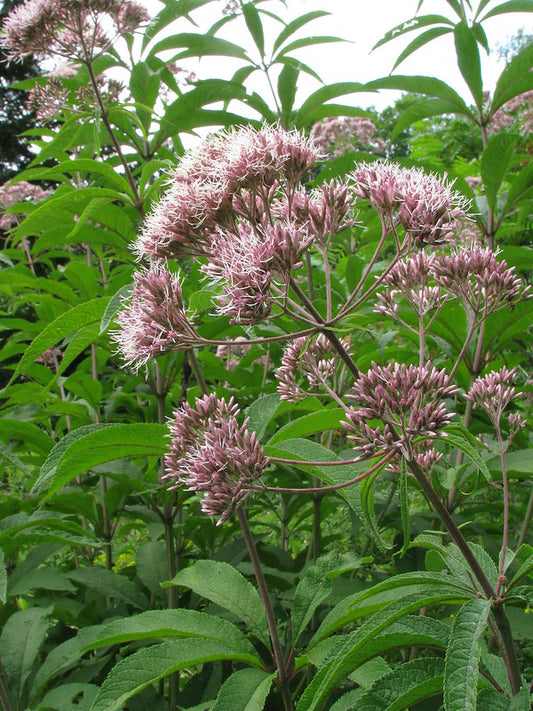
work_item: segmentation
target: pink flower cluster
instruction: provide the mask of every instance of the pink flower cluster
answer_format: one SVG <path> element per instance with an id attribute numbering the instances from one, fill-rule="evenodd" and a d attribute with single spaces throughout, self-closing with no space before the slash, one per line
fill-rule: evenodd
<path id="1" fill-rule="evenodd" d="M 29 109 L 36 114 L 37 119 L 44 124 L 51 121 L 57 120 L 63 111 L 68 109 L 70 112 L 84 114 L 88 112 L 93 113 L 98 104 L 93 88 L 89 86 L 80 87 L 76 92 L 71 92 L 64 84 L 59 77 L 51 76 L 44 85 L 38 84 L 29 92 L 27 103 Z M 118 102 L 125 86 L 119 81 L 98 76 L 97 80 L 101 100 L 108 105 Z"/>
<path id="2" fill-rule="evenodd" d="M 120 329 L 112 335 L 126 363 L 137 369 L 153 358 L 167 351 L 188 349 L 201 341 L 189 319 L 184 308 L 179 276 L 171 274 L 167 269 L 154 266 L 144 272 L 137 272 L 134 276 L 133 294 L 128 306 L 118 314 L 117 321 Z"/>
<path id="3" fill-rule="evenodd" d="M 488 125 L 489 133 L 494 134 L 504 130 L 513 129 L 519 132 L 526 137 L 530 136 L 533 131 L 533 91 L 528 91 L 514 97 L 508 101 L 493 114 Z"/>
<path id="4" fill-rule="evenodd" d="M 475 246 L 457 249 L 450 254 L 435 255 L 421 252 L 413 257 L 397 262 L 383 280 L 384 290 L 378 294 L 378 303 L 374 311 L 397 319 L 400 300 L 405 301 L 420 317 L 439 310 L 448 299 L 456 297 L 475 320 L 506 307 L 511 307 L 520 300 L 531 296 L 530 287 L 523 288 L 522 280 L 515 273 L 514 267 L 507 267 L 505 260 L 499 261 L 492 249 Z"/>
<path id="5" fill-rule="evenodd" d="M 348 434 L 348 438 L 354 442 L 354 449 L 369 457 L 375 456 L 391 451 L 400 452 L 409 460 L 414 457 L 413 445 L 416 438 L 433 438 L 448 424 L 455 413 L 449 413 L 443 400 L 457 392 L 457 388 L 449 383 L 445 370 L 438 370 L 428 362 L 423 367 L 394 363 L 385 367 L 374 364 L 367 374 L 361 374 L 354 384 L 349 397 L 358 404 L 358 408 L 350 407 L 345 424 Z M 374 426 L 375 419 L 382 423 Z"/>
<path id="6" fill-rule="evenodd" d="M 475 380 L 466 396 L 474 406 L 484 409 L 495 428 L 499 431 L 503 412 L 517 395 L 514 385 L 517 373 L 516 369 L 509 369 L 505 366 L 496 371 L 492 371 L 486 375 Z M 512 413 L 509 417 L 509 421 L 511 437 L 520 429 L 526 425 L 518 413 Z"/>
<path id="7" fill-rule="evenodd" d="M 327 117 L 315 123 L 311 129 L 310 136 L 316 147 L 322 154 L 328 154 L 334 157 L 339 156 L 348 151 L 364 150 L 382 155 L 385 150 L 385 142 L 381 138 L 376 136 L 377 130 L 376 125 L 368 118 L 356 116 L 352 117 L 338 116 L 340 117 Z"/>
<path id="8" fill-rule="evenodd" d="M 16 7 L 8 14 L 2 28 L 1 44 L 9 59 L 20 59 L 28 55 L 49 56 L 59 56 L 87 61 L 109 48 L 116 37 L 130 34 L 149 18 L 146 8 L 133 0 L 45 0 L 28 0 L 23 4 Z M 106 28 L 113 27 L 110 34 Z"/>
<path id="9" fill-rule="evenodd" d="M 351 174 L 355 193 L 359 197 L 369 201 L 373 208 L 389 222 L 393 219 L 403 226 L 404 230 L 418 247 L 426 245 L 438 245 L 448 242 L 452 237 L 457 220 L 464 218 L 469 203 L 459 192 L 452 190 L 452 185 L 445 179 L 433 174 L 428 174 L 417 168 L 404 168 L 399 165 L 386 162 L 361 163 Z"/>
<path id="10" fill-rule="evenodd" d="M 237 505 L 241 503 L 249 493 L 249 486 L 263 474 L 268 462 L 263 449 L 256 439 L 256 435 L 247 430 L 247 420 L 240 426 L 237 421 L 240 410 L 231 398 L 228 402 L 212 394 L 196 400 L 194 409 L 187 403 L 175 411 L 170 429 L 171 443 L 165 458 L 165 474 L 163 479 L 171 484 L 170 488 L 183 487 L 200 495 L 202 512 L 219 517 L 217 525 L 224 523 L 231 515 Z"/>
<path id="11" fill-rule="evenodd" d="M 51 193 L 37 185 L 24 181 L 20 181 L 12 184 L 6 183 L 0 187 L 0 210 L 4 210 L 16 204 L 28 201 L 41 200 L 47 197 Z M 0 216 L 0 229 L 7 231 L 14 227 L 18 222 L 18 215 L 3 212 Z"/>
<path id="12" fill-rule="evenodd" d="M 277 389 L 281 399 L 295 402 L 308 396 L 317 394 L 324 387 L 336 393 L 338 389 L 342 362 L 339 355 L 328 340 L 323 334 L 313 337 L 301 337 L 288 344 L 285 348 L 280 367 L 276 375 L 278 382 Z M 301 383 L 302 379 L 307 382 L 305 388 Z M 348 344 L 345 342 L 344 346 L 348 349 Z"/>

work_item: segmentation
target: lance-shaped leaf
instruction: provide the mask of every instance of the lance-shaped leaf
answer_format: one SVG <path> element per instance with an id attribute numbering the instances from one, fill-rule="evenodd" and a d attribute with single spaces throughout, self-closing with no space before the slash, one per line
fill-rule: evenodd
<path id="1" fill-rule="evenodd" d="M 151 610 L 132 616 L 113 621 L 95 628 L 96 636 L 83 648 L 83 652 L 100 647 L 115 645 L 138 640 L 149 639 L 156 640 L 168 638 L 202 638 L 216 640 L 230 644 L 244 653 L 253 655 L 255 651 L 245 634 L 229 621 L 198 611 L 187 609 L 168 609 L 164 610 Z"/>
<path id="2" fill-rule="evenodd" d="M 262 668 L 262 664 L 257 658 L 234 649 L 231 644 L 208 639 L 182 639 L 164 642 L 138 651 L 118 663 L 111 671 L 104 681 L 90 711 L 119 711 L 128 699 L 148 686 L 177 671 L 206 663 L 224 660 L 241 662 L 247 665 Z"/>
<path id="3" fill-rule="evenodd" d="M 486 627 L 492 601 L 481 598 L 470 599 L 459 611 L 454 620 L 446 653 L 446 658 L 444 684 L 444 702 L 446 711 L 455 711 L 459 708 L 463 711 L 476 711 L 477 683 L 479 673 L 480 639 Z"/>
<path id="4" fill-rule="evenodd" d="M 269 641 L 268 627 L 264 610 L 261 600 L 257 591 L 252 585 L 237 569 L 226 563 L 212 560 L 202 560 L 179 572 L 165 587 L 171 584 L 188 587 L 201 596 L 228 610 L 245 623 L 251 632 L 268 645 Z"/>
<path id="5" fill-rule="evenodd" d="M 221 687 L 211 711 L 263 711 L 267 696 L 277 673 L 268 673 L 258 669 L 243 669 L 237 671 L 228 678 Z"/>
<path id="6" fill-rule="evenodd" d="M 60 315 L 43 329 L 30 345 L 19 362 L 11 379 L 10 383 L 16 378 L 45 351 L 73 332 L 86 327 L 92 323 L 99 323 L 108 304 L 109 298 L 98 298 L 76 306 Z"/>
<path id="7" fill-rule="evenodd" d="M 398 75 L 384 77 L 371 81 L 365 85 L 367 91 L 371 91 L 381 89 L 390 89 L 417 93 L 441 99 L 454 106 L 454 112 L 466 116 L 471 117 L 472 115 L 467 105 L 458 93 L 441 80 L 434 77 Z"/>
<path id="8" fill-rule="evenodd" d="M 533 65 L 533 44 L 530 44 L 522 50 L 506 65 L 499 78 L 493 94 L 490 112 L 491 115 L 506 102 L 512 98 L 520 94 L 533 89 L 533 73 L 531 69 Z"/>
<path id="9" fill-rule="evenodd" d="M 498 197 L 498 192 L 501 186 L 513 155 L 514 147 L 518 139 L 517 135 L 500 132 L 491 138 L 482 155 L 481 168 L 481 174 L 489 207 L 494 214 Z"/>
<path id="10" fill-rule="evenodd" d="M 274 42 L 273 47 L 273 52 L 276 52 L 279 48 L 289 37 L 306 24 L 321 17 L 329 15 L 331 13 L 322 10 L 318 10 L 303 15 L 288 23 L 282 30 Z"/>
<path id="11" fill-rule="evenodd" d="M 332 587 L 329 575 L 338 565 L 338 561 L 335 556 L 330 555 L 319 558 L 298 584 L 295 591 L 294 598 L 291 608 L 291 624 L 293 643 L 297 644 L 298 640 L 318 607 L 330 594 Z"/>
<path id="12" fill-rule="evenodd" d="M 413 704 L 417 704 L 441 693 L 443 680 L 444 664 L 442 658 L 432 657 L 424 657 L 401 664 L 388 674 L 379 679 L 366 694 L 359 699 L 357 705 L 357 711 L 393 711 L 410 708 Z"/>
<path id="13" fill-rule="evenodd" d="M 464 22 L 460 22 L 455 27 L 454 34 L 458 65 L 462 75 L 471 92 L 477 107 L 481 110 L 483 103 L 483 87 L 482 83 L 480 58 L 478 44 L 475 36 L 471 28 Z"/>
<path id="14" fill-rule="evenodd" d="M 412 54 L 423 46 L 437 38 L 450 33 L 453 31 L 453 27 L 443 27 L 439 26 L 430 29 L 424 32 L 416 38 L 400 53 L 393 66 L 392 71 L 393 71 Z"/>
<path id="15" fill-rule="evenodd" d="M 91 425 L 72 431 L 53 449 L 44 464 L 32 491 L 41 491 L 46 487 L 48 498 L 79 475 L 98 465 L 126 457 L 137 457 L 160 456 L 164 453 L 167 443 L 166 436 L 169 430 L 163 425 L 151 423 Z"/>
<path id="16" fill-rule="evenodd" d="M 284 125 L 289 127 L 297 88 L 297 82 L 300 71 L 290 64 L 285 64 L 278 78 L 278 93 L 281 104 L 281 117 Z"/>
<path id="17" fill-rule="evenodd" d="M 7 597 L 7 572 L 5 562 L 5 557 L 2 549 L 0 547 L 0 602 L 5 604 Z"/>
<path id="18" fill-rule="evenodd" d="M 365 85 L 357 82 L 345 82 L 333 84 L 320 88 L 308 97 L 297 112 L 294 119 L 295 125 L 302 125 L 307 119 L 309 114 L 326 103 L 328 101 L 344 95 L 368 90 Z"/>
<path id="19" fill-rule="evenodd" d="M 184 48 L 175 58 L 180 59 L 188 57 L 198 57 L 212 55 L 233 57 L 249 61 L 248 57 L 245 51 L 238 45 L 223 39 L 209 35 L 205 35 L 190 33 L 182 33 L 178 34 L 174 34 L 158 42 L 153 48 L 151 52 L 153 54 L 174 49 Z"/>
<path id="20" fill-rule="evenodd" d="M 433 14 L 415 17 L 396 26 L 390 30 L 374 45 L 373 50 L 409 32 L 415 31 L 433 25 L 446 25 L 453 29 L 453 23 L 446 16 Z M 396 66 L 401 62 L 397 61 Z"/>
<path id="21" fill-rule="evenodd" d="M 259 12 L 258 11 L 253 2 L 247 2 L 242 4 L 242 9 L 245 21 L 248 29 L 260 54 L 261 58 L 263 59 L 265 54 L 265 43 L 264 32 Z"/>
<path id="22" fill-rule="evenodd" d="M 533 12 L 533 0 L 509 0 L 498 5 L 485 14 L 481 21 L 482 22 L 491 17 L 494 17 L 503 14 L 515 12 Z"/>

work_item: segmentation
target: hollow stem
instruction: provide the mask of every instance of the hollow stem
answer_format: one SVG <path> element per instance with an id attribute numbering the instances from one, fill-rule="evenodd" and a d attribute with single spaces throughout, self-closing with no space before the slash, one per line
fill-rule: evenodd
<path id="1" fill-rule="evenodd" d="M 259 591 L 264 607 L 271 640 L 274 659 L 278 672 L 278 680 L 283 700 L 285 711 L 293 711 L 293 705 L 285 659 L 273 610 L 266 582 L 249 525 L 247 516 L 242 506 L 238 506 L 236 511 L 244 539 L 252 565 Z"/>

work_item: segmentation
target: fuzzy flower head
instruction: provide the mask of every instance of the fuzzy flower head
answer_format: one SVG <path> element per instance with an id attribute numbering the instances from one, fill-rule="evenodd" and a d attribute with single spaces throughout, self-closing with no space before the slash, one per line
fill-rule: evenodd
<path id="1" fill-rule="evenodd" d="M 446 176 L 442 177 L 432 174 L 428 174 L 417 168 L 404 168 L 396 164 L 380 161 L 372 164 L 363 163 L 358 166 L 351 175 L 356 195 L 370 202 L 376 211 L 389 218 L 394 217 L 403 227 L 416 246 L 439 245 L 448 242 L 452 237 L 456 221 L 465 217 L 468 201 L 457 191 L 452 190 L 452 184 L 447 182 Z"/>
<path id="2" fill-rule="evenodd" d="M 315 395 L 325 388 L 330 391 L 337 392 L 339 385 L 339 378 L 342 367 L 342 362 L 337 352 L 322 333 L 315 337 L 301 337 L 288 344 L 285 348 L 280 367 L 277 372 L 278 390 L 281 399 L 296 402 L 310 395 Z M 348 349 L 348 343 L 344 346 Z"/>
<path id="3" fill-rule="evenodd" d="M 474 407 L 484 409 L 495 428 L 499 429 L 503 412 L 509 405 L 512 400 L 517 394 L 514 385 L 516 378 L 516 369 L 509 370 L 505 365 L 500 370 L 491 372 L 486 375 L 475 380 L 466 396 L 472 403 Z M 515 414 L 510 419 L 511 429 L 519 429 L 524 425 Z"/>
<path id="4" fill-rule="evenodd" d="M 136 246 L 137 254 L 153 259 L 178 258 L 193 254 L 208 254 L 212 234 L 219 229 L 232 229 L 239 218 L 254 222 L 265 209 L 265 203 L 273 201 L 279 192 L 289 194 L 293 193 L 316 159 L 316 153 L 307 139 L 299 133 L 265 125 L 258 130 L 246 126 L 218 133 L 208 138 L 197 148 L 186 153 L 181 159 L 171 179 L 169 190 L 148 219 Z"/>
<path id="5" fill-rule="evenodd" d="M 237 505 L 241 503 L 248 494 L 249 486 L 262 475 L 267 464 L 267 460 L 255 434 L 247 431 L 247 420 L 240 426 L 237 421 L 239 410 L 232 397 L 228 402 L 212 394 L 196 399 L 194 408 L 187 403 L 175 411 L 170 427 L 171 444 L 165 456 L 165 474 L 162 479 L 169 482 L 171 489 L 182 487 L 199 495 L 202 502 L 201 507 L 203 512 L 219 518 L 217 525 L 224 523 L 231 515 Z"/>
<path id="6" fill-rule="evenodd" d="M 110 47 L 116 38 L 131 33 L 149 19 L 145 8 L 133 0 L 48 0 L 28 0 L 9 13 L 2 27 L 1 44 L 9 59 L 21 59 L 29 55 L 46 56 L 58 56 L 86 61 L 90 60 Z M 107 29 L 108 25 L 112 27 L 111 33 Z"/>
<path id="7" fill-rule="evenodd" d="M 434 276 L 437 284 L 457 298 L 469 312 L 473 312 L 476 316 L 482 314 L 486 315 L 506 307 L 511 307 L 520 300 L 532 296 L 529 287 L 524 289 L 520 277 L 515 274 L 514 267 L 508 267 L 505 260 L 499 260 L 493 250 L 476 245 L 470 248 L 457 250 L 450 255 L 441 255 L 434 261 Z"/>
<path id="8" fill-rule="evenodd" d="M 429 361 L 424 367 L 394 363 L 384 367 L 373 364 L 367 375 L 361 374 L 354 384 L 350 398 L 357 403 L 357 407 L 350 407 L 345 424 L 349 437 L 354 443 L 354 449 L 369 457 L 389 451 L 398 451 L 408 458 L 412 459 L 414 439 L 419 437 L 430 438 L 438 434 L 443 427 L 448 425 L 454 413 L 449 413 L 443 400 L 456 392 L 457 388 L 449 384 L 445 370 L 436 370 Z"/>
<path id="9" fill-rule="evenodd" d="M 126 363 L 136 370 L 153 358 L 167 351 L 188 349 L 201 341 L 185 312 L 179 276 L 171 274 L 168 270 L 161 267 L 153 267 L 149 270 L 135 273 L 133 295 L 127 307 L 118 314 L 117 319 L 120 329 L 113 336 Z"/>

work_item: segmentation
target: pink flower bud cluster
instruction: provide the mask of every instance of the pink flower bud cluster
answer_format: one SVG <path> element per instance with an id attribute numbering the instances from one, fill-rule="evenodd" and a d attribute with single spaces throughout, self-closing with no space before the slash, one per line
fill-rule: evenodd
<path id="1" fill-rule="evenodd" d="M 434 278 L 438 285 L 458 299 L 466 309 L 476 314 L 489 314 L 507 306 L 512 307 L 517 301 L 531 296 L 530 287 L 523 288 L 522 280 L 515 273 L 514 267 L 508 267 L 505 260 L 498 261 L 497 254 L 493 250 L 475 245 L 471 248 L 455 250 L 451 255 L 444 254 L 435 259 Z"/>
<path id="2" fill-rule="evenodd" d="M 394 218 L 404 229 L 418 248 L 427 245 L 439 245 L 450 240 L 454 232 L 456 221 L 464 217 L 469 203 L 459 192 L 452 190 L 452 183 L 448 183 L 446 177 L 429 174 L 418 168 L 404 168 L 399 165 L 386 162 L 369 163 L 362 163 L 351 174 L 355 194 L 363 199 L 368 200 L 375 210 L 388 219 Z"/>
<path id="3" fill-rule="evenodd" d="M 505 366 L 496 371 L 492 371 L 486 375 L 475 380 L 466 396 L 474 406 L 482 409 L 486 412 L 495 428 L 499 429 L 503 412 L 509 405 L 512 400 L 516 395 L 516 389 L 514 385 L 517 373 L 515 368 L 510 370 Z M 510 416 L 510 427 L 515 432 L 522 428 L 524 424 L 517 412 Z"/>
<path id="4" fill-rule="evenodd" d="M 41 200 L 47 197 L 51 193 L 37 185 L 25 181 L 21 181 L 13 184 L 6 183 L 0 187 L 0 211 L 4 210 L 16 204 L 28 201 Z M 4 213 L 0 215 L 0 230 L 8 230 L 15 226 L 18 222 L 18 214 Z"/>
<path id="5" fill-rule="evenodd" d="M 420 317 L 440 309 L 445 302 L 447 297 L 441 288 L 432 283 L 436 258 L 434 253 L 428 254 L 422 251 L 413 257 L 397 262 L 391 270 L 383 280 L 384 290 L 378 294 L 378 303 L 375 308 L 375 312 L 398 319 L 398 314 L 400 299 L 404 300 Z"/>
<path id="6" fill-rule="evenodd" d="M 421 317 L 437 310 L 450 298 L 457 298 L 468 311 L 476 318 L 487 315 L 505 307 L 511 307 L 519 300 L 531 296 L 529 287 L 523 288 L 522 280 L 515 273 L 513 267 L 507 267 L 505 260 L 498 261 L 494 252 L 489 248 L 484 248 L 475 244 L 471 247 L 458 249 L 450 255 L 444 254 L 438 255 L 421 252 L 413 257 L 397 262 L 383 281 L 385 289 L 378 294 L 378 303 L 375 308 L 375 312 L 398 319 L 399 301 L 403 300 Z"/>
<path id="7" fill-rule="evenodd" d="M 338 386 L 339 375 L 342 362 L 338 354 L 329 341 L 322 333 L 315 337 L 300 337 L 289 343 L 285 348 L 280 367 L 276 374 L 278 385 L 277 389 L 281 399 L 296 402 L 310 395 L 316 395 L 325 384 L 336 393 Z M 345 348 L 349 352 L 348 343 L 344 343 Z M 305 387 L 301 384 L 302 380 L 306 381 Z"/>
<path id="8" fill-rule="evenodd" d="M 71 92 L 58 77 L 51 76 L 45 84 L 37 84 L 29 93 L 27 103 L 29 109 L 36 114 L 37 119 L 44 124 L 57 119 L 65 109 L 74 113 L 83 113 L 92 112 L 99 107 L 94 91 L 91 86 L 82 86 L 75 92 Z M 97 81 L 101 100 L 107 105 L 118 102 L 125 86 L 122 83 L 113 79 L 99 77 Z"/>
<path id="9" fill-rule="evenodd" d="M 249 493 L 249 486 L 263 474 L 268 462 L 263 449 L 257 440 L 255 433 L 250 434 L 247 428 L 248 419 L 241 425 L 236 421 L 240 411 L 232 397 L 228 402 L 212 394 L 196 400 L 194 408 L 187 404 L 176 410 L 170 428 L 171 444 L 165 456 L 165 474 L 162 479 L 171 484 L 170 489 L 181 487 L 199 494 L 202 502 L 201 507 L 203 512 L 219 518 L 217 525 L 223 524 Z"/>
<path id="10" fill-rule="evenodd" d="M 413 456 L 414 439 L 420 437 L 429 438 L 434 437 L 449 423 L 455 413 L 449 413 L 443 400 L 457 392 L 457 388 L 449 383 L 445 370 L 438 370 L 428 361 L 424 367 L 394 363 L 384 367 L 373 364 L 367 374 L 361 374 L 354 384 L 350 396 L 359 406 L 350 408 L 345 424 L 348 434 L 348 438 L 354 442 L 354 449 L 369 457 L 397 450 L 410 460 Z"/>
<path id="11" fill-rule="evenodd" d="M 118 313 L 117 320 L 120 329 L 112 335 L 126 363 L 137 369 L 153 358 L 169 350 L 180 350 L 192 347 L 201 340 L 185 312 L 179 276 L 171 274 L 168 270 L 161 267 L 154 266 L 147 271 L 137 272 L 134 276 L 133 295 L 127 307 Z"/>
<path id="12" fill-rule="evenodd" d="M 23 4 L 16 7 L 8 14 L 2 28 L 1 44 L 9 59 L 20 59 L 28 55 L 49 56 L 59 56 L 87 61 L 109 48 L 116 38 L 131 33 L 149 19 L 146 9 L 133 0 L 45 0 L 28 0 Z M 108 27 L 112 27 L 112 31 L 108 32 Z"/>
<path id="13" fill-rule="evenodd" d="M 325 183 L 310 193 L 299 191 L 294 194 L 291 206 L 296 225 L 300 231 L 306 231 L 318 245 L 329 245 L 334 237 L 349 227 L 353 226 L 354 222 L 352 214 L 352 197 L 348 184 L 338 183 L 332 181 Z"/>
<path id="14" fill-rule="evenodd" d="M 370 119 L 362 117 L 340 117 L 327 117 L 315 123 L 311 129 L 310 136 L 318 150 L 322 153 L 337 157 L 346 152 L 363 149 L 381 155 L 385 149 L 385 142 L 380 138 L 376 136 L 377 130 L 376 126 Z"/>

